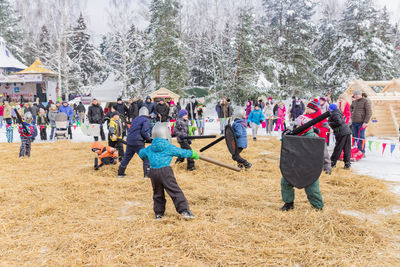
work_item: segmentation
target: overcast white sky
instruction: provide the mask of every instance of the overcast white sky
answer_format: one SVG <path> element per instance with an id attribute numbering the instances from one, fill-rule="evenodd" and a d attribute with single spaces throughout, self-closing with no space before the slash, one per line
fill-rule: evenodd
<path id="1" fill-rule="evenodd" d="M 100 38 L 102 34 L 104 34 L 109 30 L 108 21 L 107 9 L 109 6 L 110 0 L 87 0 L 86 10 L 83 12 L 87 14 L 89 28 L 94 38 L 96 39 Z M 392 14 L 393 19 L 400 22 L 400 0 L 375 0 L 378 6 L 382 6 L 386 5 L 388 9 Z M 131 21 L 136 24 L 145 28 L 146 24 L 143 20 L 138 17 L 134 19 L 138 21 Z M 139 2 L 146 2 L 143 0 L 121 0 L 124 1 L 130 1 L 135 5 Z M 237 0 L 240 1 L 249 1 L 247 0 Z M 253 0 L 258 1 L 260 0 Z M 150 2 L 150 0 L 147 1 Z M 341 1 L 347 1 L 343 0 Z"/>

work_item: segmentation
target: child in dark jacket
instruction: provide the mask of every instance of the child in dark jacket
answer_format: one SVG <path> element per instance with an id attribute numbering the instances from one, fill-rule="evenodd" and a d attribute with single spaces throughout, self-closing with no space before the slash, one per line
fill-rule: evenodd
<path id="1" fill-rule="evenodd" d="M 48 123 L 48 119 L 44 109 L 40 108 L 39 113 L 37 119 L 37 124 L 40 130 L 40 137 L 42 141 L 45 140 L 47 140 L 47 131 L 46 131 Z"/>
<path id="2" fill-rule="evenodd" d="M 233 155 L 232 158 L 233 160 L 237 161 L 239 167 L 241 168 L 246 167 L 244 168 L 248 169 L 253 165 L 239 155 L 243 150 L 247 148 L 247 126 L 246 115 L 246 111 L 244 111 L 238 116 L 240 117 L 235 119 L 233 124 L 232 127 L 235 133 L 237 140 L 238 151 L 237 155 Z"/>
<path id="3" fill-rule="evenodd" d="M 170 165 L 173 156 L 184 158 L 199 159 L 198 153 L 192 150 L 180 149 L 170 143 L 171 139 L 170 129 L 161 123 L 156 123 L 152 131 L 153 140 L 151 145 L 146 148 L 140 149 L 139 154 L 140 158 L 149 160 L 151 168 L 149 175 L 151 179 L 153 190 L 153 195 L 155 218 L 160 220 L 164 215 L 166 202 L 164 190 L 167 192 L 173 201 L 177 212 L 185 219 L 191 219 L 195 217 L 189 210 L 188 202 L 179 186 L 174 176 L 173 170 Z"/>
<path id="4" fill-rule="evenodd" d="M 191 150 L 191 145 L 190 147 L 191 141 L 183 138 L 189 136 L 189 127 L 188 114 L 186 110 L 182 109 L 179 113 L 174 130 L 174 136 L 177 136 L 177 140 L 179 144 L 182 149 L 187 149 Z M 195 170 L 195 164 L 193 159 L 188 158 L 187 161 L 187 170 L 191 171 Z M 176 161 L 175 163 L 181 163 L 185 160 L 183 158 L 179 157 Z"/>
<path id="5" fill-rule="evenodd" d="M 338 160 L 340 156 L 343 150 L 343 157 L 345 165 L 344 168 L 348 170 L 351 166 L 350 158 L 351 160 L 351 136 L 352 132 L 349 127 L 346 123 L 344 117 L 342 113 L 334 103 L 329 106 L 329 111 L 332 113 L 328 120 L 329 125 L 332 129 L 334 133 L 336 141 L 334 150 L 331 156 L 331 167 L 335 167 Z"/>
<path id="6" fill-rule="evenodd" d="M 19 156 L 20 158 L 24 158 L 24 156 L 26 156 L 30 157 L 32 139 L 36 136 L 36 133 L 35 128 L 31 123 L 33 119 L 32 114 L 28 112 L 24 114 L 24 121 L 20 124 L 19 125 L 19 131 L 21 142 L 21 144 Z"/>
<path id="7" fill-rule="evenodd" d="M 141 107 L 139 111 L 138 116 L 134 118 L 128 131 L 127 140 L 126 152 L 122 160 L 118 170 L 118 178 L 122 178 L 126 176 L 125 171 L 132 157 L 142 149 L 145 148 L 145 142 L 151 143 L 150 128 L 150 121 L 148 109 L 145 107 Z M 150 164 L 148 159 L 143 159 L 143 166 L 144 178 L 149 177 L 150 168 Z"/>

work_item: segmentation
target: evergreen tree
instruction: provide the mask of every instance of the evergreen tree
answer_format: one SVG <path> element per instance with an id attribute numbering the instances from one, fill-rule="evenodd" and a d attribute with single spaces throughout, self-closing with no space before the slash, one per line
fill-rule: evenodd
<path id="1" fill-rule="evenodd" d="M 388 37 L 386 31 L 390 31 L 391 27 L 387 28 L 386 20 L 379 19 L 379 12 L 373 5 L 372 0 L 349 0 L 346 4 L 339 26 L 340 31 L 338 40 L 332 49 L 327 59 L 331 64 L 326 70 L 324 75 L 328 84 L 335 88 L 334 92 L 336 95 L 343 91 L 347 88 L 347 83 L 355 79 L 374 80 L 384 80 L 391 79 L 396 75 L 397 71 L 394 65 L 395 59 L 395 48 Z"/>
<path id="2" fill-rule="evenodd" d="M 46 65 L 50 65 L 50 64 L 52 60 L 53 56 L 51 52 L 50 35 L 48 30 L 46 26 L 44 24 L 41 29 L 41 34 L 40 32 L 39 40 L 36 51 L 37 55 L 38 58 Z"/>
<path id="3" fill-rule="evenodd" d="M 149 33 L 151 54 L 150 60 L 151 70 L 154 75 L 157 87 L 165 87 L 178 93 L 182 93 L 182 90 L 186 83 L 189 77 L 189 73 L 187 63 L 185 52 L 187 48 L 181 37 L 181 33 L 178 26 L 177 18 L 181 7 L 178 1 L 172 0 L 153 0 L 150 7 L 151 17 L 150 24 L 148 30 Z"/>
<path id="4" fill-rule="evenodd" d="M 275 52 L 273 58 L 277 63 L 276 67 L 279 74 L 279 84 L 282 96 L 294 94 L 299 94 L 304 95 L 313 91 L 316 89 L 318 78 L 313 71 L 318 62 L 315 57 L 311 48 L 313 42 L 316 37 L 316 28 L 311 19 L 315 12 L 316 3 L 312 0 L 288 0 L 284 1 L 278 0 L 263 0 L 266 13 L 265 18 L 269 31 L 269 35 L 272 41 L 272 48 Z"/>
<path id="5" fill-rule="evenodd" d="M 5 41 L 8 47 L 14 56 L 18 57 L 22 61 L 24 62 L 22 52 L 24 52 L 20 49 L 20 45 L 22 42 L 22 31 L 18 24 L 20 19 L 8 0 L 0 0 L 0 35 Z"/>

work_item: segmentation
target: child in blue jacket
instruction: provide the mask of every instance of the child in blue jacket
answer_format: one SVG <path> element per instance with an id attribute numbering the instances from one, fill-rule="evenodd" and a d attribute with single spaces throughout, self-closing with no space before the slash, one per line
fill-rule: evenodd
<path id="1" fill-rule="evenodd" d="M 156 123 L 152 131 L 153 140 L 151 145 L 139 151 L 139 155 L 142 160 L 148 159 L 151 167 L 149 175 L 151 179 L 153 190 L 153 195 L 155 219 L 161 219 L 164 215 L 166 202 L 164 190 L 166 191 L 173 201 L 177 212 L 182 215 L 183 218 L 188 219 L 196 218 L 189 209 L 188 202 L 179 186 L 174 176 L 173 170 L 170 166 L 173 157 L 199 159 L 198 153 L 192 150 L 189 150 L 178 148 L 170 143 L 171 139 L 171 133 L 168 127 L 167 127 L 161 123 Z"/>
<path id="2" fill-rule="evenodd" d="M 248 120 L 252 129 L 253 140 L 256 141 L 257 132 L 261 124 L 265 119 L 264 115 L 263 115 L 262 111 L 258 105 L 257 104 L 254 108 L 254 109 L 249 115 Z"/>
<path id="3" fill-rule="evenodd" d="M 241 168 L 246 167 L 244 168 L 248 169 L 253 165 L 239 155 L 243 150 L 247 148 L 247 129 L 246 112 L 244 111 L 240 113 L 239 118 L 236 118 L 233 123 L 232 127 L 235 133 L 237 140 L 238 151 L 237 155 L 233 155 L 232 158 L 233 160 L 237 161 L 239 167 Z"/>

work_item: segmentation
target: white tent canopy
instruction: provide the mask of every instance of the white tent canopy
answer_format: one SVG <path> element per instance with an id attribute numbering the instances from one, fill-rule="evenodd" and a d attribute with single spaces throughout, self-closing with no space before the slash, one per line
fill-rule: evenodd
<path id="1" fill-rule="evenodd" d="M 9 51 L 3 38 L 1 36 L 0 39 L 0 69 L 17 69 L 22 70 L 27 68 L 27 66 L 26 66 L 18 60 L 12 55 L 11 51 Z"/>
<path id="2" fill-rule="evenodd" d="M 124 86 L 122 81 L 117 81 L 116 78 L 115 74 L 111 73 L 107 79 L 100 85 L 94 87 L 92 93 L 92 97 L 97 99 L 98 100 L 103 102 L 116 101 L 118 97 L 120 97 L 123 90 Z"/>

